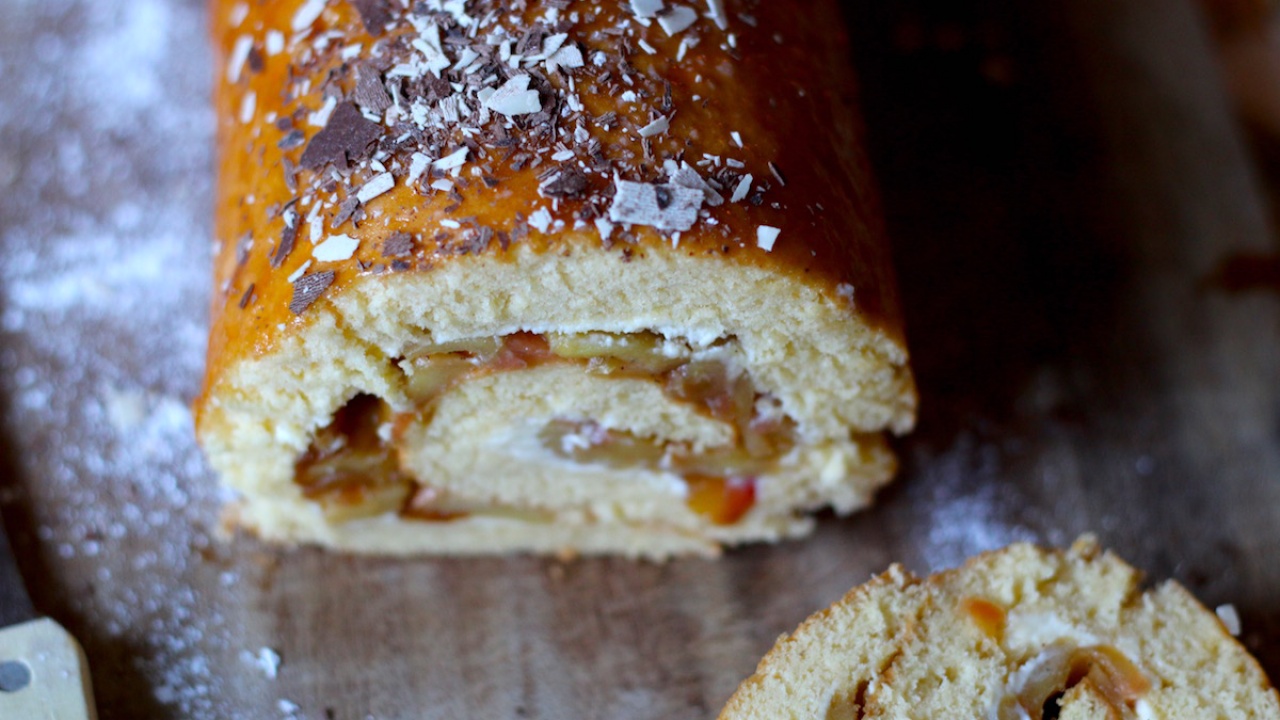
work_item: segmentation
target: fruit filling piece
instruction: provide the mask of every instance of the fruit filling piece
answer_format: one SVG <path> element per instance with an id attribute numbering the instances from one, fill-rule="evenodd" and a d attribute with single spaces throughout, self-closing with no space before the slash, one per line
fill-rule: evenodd
<path id="1" fill-rule="evenodd" d="M 1150 681 L 1126 655 L 1114 647 L 1102 644 L 1078 647 L 1052 646 L 1034 663 L 1017 695 L 1004 698 L 998 715 L 1001 720 L 1029 717 L 1033 720 L 1045 720 L 1058 717 L 1062 710 L 1061 701 L 1071 689 L 1079 687 L 1102 700 L 1108 707 L 1113 718 L 1133 717 L 1137 703 L 1151 688 Z"/>
<path id="2" fill-rule="evenodd" d="M 318 431 L 310 448 L 297 460 L 295 478 L 305 497 L 319 503 L 327 518 L 334 523 L 395 512 L 408 519 L 441 522 L 476 514 L 531 515 L 528 511 L 468 505 L 412 477 L 400 467 L 396 446 L 406 427 L 429 416 L 436 401 L 457 385 L 494 373 L 515 371 L 553 363 L 575 363 L 591 374 L 644 379 L 657 383 L 671 400 L 692 405 L 698 412 L 733 426 L 736 440 L 733 445 L 697 452 L 687 444 L 640 437 L 625 431 L 604 428 L 590 421 L 554 420 L 538 434 L 543 447 L 554 456 L 580 464 L 670 472 L 685 478 L 689 508 L 716 524 L 735 524 L 756 502 L 756 477 L 772 470 L 795 443 L 794 422 L 777 412 L 759 412 L 758 407 L 768 408 L 744 372 L 734 372 L 723 360 L 696 356 L 687 346 L 648 332 L 621 334 L 597 332 L 572 334 L 519 332 L 502 338 L 481 338 L 416 347 L 397 363 L 406 376 L 406 392 L 415 410 L 396 415 L 382 399 L 359 394 L 336 413 L 331 424 Z"/>

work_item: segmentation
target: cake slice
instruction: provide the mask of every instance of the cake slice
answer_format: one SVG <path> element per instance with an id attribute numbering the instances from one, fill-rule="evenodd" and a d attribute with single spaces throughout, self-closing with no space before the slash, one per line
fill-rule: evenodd
<path id="1" fill-rule="evenodd" d="M 898 719 L 931 720 L 974 718 L 997 720 L 1186 720 L 1192 718 L 1280 720 L 1280 698 L 1257 663 L 1217 617 L 1172 580 L 1144 591 L 1139 572 L 1085 537 L 1065 552 L 1019 544 L 973 558 L 960 568 L 918 580 L 897 565 L 805 621 L 792 635 L 781 638 L 729 701 L 720 720 Z"/>

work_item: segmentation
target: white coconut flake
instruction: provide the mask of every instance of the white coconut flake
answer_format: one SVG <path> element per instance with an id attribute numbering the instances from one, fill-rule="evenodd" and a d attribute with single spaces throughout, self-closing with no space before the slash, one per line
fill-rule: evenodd
<path id="1" fill-rule="evenodd" d="M 312 264 L 312 260 L 308 259 L 292 273 L 287 278 L 287 280 L 290 284 L 294 282 L 305 274 Z"/>
<path id="2" fill-rule="evenodd" d="M 852 284 L 842 283 L 837 286 L 837 295 L 848 303 L 851 307 L 855 307 L 855 288 Z"/>
<path id="3" fill-rule="evenodd" d="M 274 650 L 268 647 L 261 647 L 255 655 L 246 651 L 242 655 L 245 661 L 250 663 L 258 667 L 268 679 L 277 679 L 279 668 L 281 664 L 281 656 Z"/>
<path id="4" fill-rule="evenodd" d="M 757 227 L 757 246 L 766 251 L 771 252 L 780 233 L 780 228 L 762 225 Z"/>
<path id="5" fill-rule="evenodd" d="M 285 37 L 283 33 L 277 30 L 271 30 L 266 33 L 265 44 L 268 55 L 275 55 L 283 52 L 285 45 Z"/>
<path id="6" fill-rule="evenodd" d="M 320 127 L 324 127 L 327 123 L 329 118 L 336 106 L 337 102 L 335 98 L 330 97 L 320 109 L 308 115 L 308 122 L 311 126 Z"/>
<path id="7" fill-rule="evenodd" d="M 545 234 L 552 224 L 554 220 L 549 211 L 544 206 L 531 214 L 528 221 L 529 225 L 537 229 L 541 232 Z"/>
<path id="8" fill-rule="evenodd" d="M 668 10 L 657 15 L 657 19 L 659 24 L 668 35 L 672 36 L 689 28 L 697 19 L 697 13 L 689 7 L 677 5 Z"/>
<path id="9" fill-rule="evenodd" d="M 637 18 L 650 18 L 654 17 L 663 10 L 664 6 L 663 0 L 630 0 L 630 8 Z"/>
<path id="10" fill-rule="evenodd" d="M 468 148 L 464 146 L 453 153 L 437 160 L 432 163 L 433 167 L 440 170 L 445 171 L 460 167 L 465 164 L 469 152 Z"/>
<path id="11" fill-rule="evenodd" d="M 410 163 L 410 167 L 407 179 L 407 184 L 411 186 L 421 177 L 430 166 L 432 161 L 430 157 L 420 152 L 416 152 L 411 156 Z"/>
<path id="12" fill-rule="evenodd" d="M 256 95 L 253 91 L 249 91 L 245 95 L 242 100 L 239 117 L 240 121 L 245 124 L 249 123 L 254 117 L 256 110 Z"/>
<path id="13" fill-rule="evenodd" d="M 390 172 L 383 172 L 369 180 L 357 193 L 357 199 L 362 204 L 366 204 L 370 201 L 392 189 L 395 184 L 394 178 Z"/>
<path id="14" fill-rule="evenodd" d="M 677 61 L 683 61 L 688 51 L 697 44 L 696 40 L 691 41 L 687 35 L 686 37 L 682 38 L 678 47 L 676 57 Z"/>
<path id="15" fill-rule="evenodd" d="M 750 192 L 753 180 L 751 173 L 743 176 L 736 186 L 730 198 L 730 202 L 736 203 L 745 199 Z"/>
<path id="16" fill-rule="evenodd" d="M 552 57 L 561 49 L 568 37 L 567 33 L 558 33 L 547 37 L 544 41 L 541 56 L 530 56 L 528 59 L 532 61 Z"/>
<path id="17" fill-rule="evenodd" d="M 1234 637 L 1238 637 L 1242 630 L 1241 620 L 1235 607 L 1231 604 L 1224 604 L 1215 608 L 1215 613 L 1226 629 L 1228 633 Z"/>
<path id="18" fill-rule="evenodd" d="M 312 255 L 315 260 L 322 262 L 333 262 L 346 260 L 352 257 L 359 245 L 359 240 L 343 234 L 331 236 L 313 248 Z"/>
<path id="19" fill-rule="evenodd" d="M 695 168 L 682 161 L 678 169 L 668 171 L 672 183 L 687 188 L 697 190 L 703 193 L 705 202 L 712 207 L 716 207 L 724 203 L 724 198 L 702 178 Z"/>
<path id="20" fill-rule="evenodd" d="M 603 217 L 597 217 L 594 222 L 596 228 L 601 237 L 602 241 L 608 241 L 615 227 L 613 223 Z"/>
<path id="21" fill-rule="evenodd" d="M 719 29 L 724 30 L 728 28 L 728 20 L 723 0 L 707 0 L 709 12 L 711 17 Z"/>
<path id="22" fill-rule="evenodd" d="M 541 107 L 537 91 L 529 90 L 530 76 L 523 74 L 512 77 L 492 94 L 484 103 L 485 107 L 508 117 L 539 112 Z"/>
<path id="23" fill-rule="evenodd" d="M 241 78 L 243 69 L 253 46 L 253 38 L 245 33 L 237 38 L 228 57 L 227 78 L 230 83 L 237 83 Z"/>
<path id="24" fill-rule="evenodd" d="M 669 128 L 669 120 L 666 116 L 661 116 L 650 123 L 638 131 L 640 136 L 646 138 L 665 133 Z"/>
<path id="25" fill-rule="evenodd" d="M 230 23 L 232 27 L 239 27 L 247 17 L 249 10 L 248 2 L 238 2 L 232 9 L 229 15 Z"/>
<path id="26" fill-rule="evenodd" d="M 673 184 L 659 185 L 626 181 L 615 178 L 616 192 L 609 210 L 609 220 L 615 223 L 640 224 L 666 230 L 684 231 L 690 229 L 696 221 L 705 197 L 702 191 Z"/>
<path id="27" fill-rule="evenodd" d="M 558 67 L 563 67 L 572 69 L 583 67 L 585 63 L 581 50 L 576 45 L 569 45 L 561 48 L 547 59 L 546 64 L 548 72 L 555 72 Z"/>
<path id="28" fill-rule="evenodd" d="M 439 77 L 442 71 L 448 68 L 452 63 L 445 52 L 441 43 L 438 24 L 432 23 L 420 32 L 419 37 L 414 39 L 411 44 L 422 53 L 425 63 L 422 67 Z"/>
<path id="29" fill-rule="evenodd" d="M 735 144 L 740 148 L 744 148 L 744 144 L 741 135 L 738 131 L 731 131 L 730 135 Z"/>
<path id="30" fill-rule="evenodd" d="M 458 59 L 451 68 L 454 70 L 460 70 L 465 68 L 477 59 L 479 55 L 476 51 L 468 47 L 464 47 L 460 54 Z"/>
<path id="31" fill-rule="evenodd" d="M 321 14 L 325 8 L 326 0 L 307 0 L 294 15 L 291 25 L 293 31 L 298 32 L 305 30 L 310 27 Z"/>

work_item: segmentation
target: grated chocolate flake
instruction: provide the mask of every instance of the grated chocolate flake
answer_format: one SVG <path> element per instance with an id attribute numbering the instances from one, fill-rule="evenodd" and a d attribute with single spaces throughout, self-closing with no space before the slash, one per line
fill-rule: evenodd
<path id="1" fill-rule="evenodd" d="M 292 129 L 277 143 L 277 147 L 282 150 L 288 151 L 298 147 L 305 143 L 305 135 L 300 129 Z"/>
<path id="2" fill-rule="evenodd" d="M 300 160 L 301 167 L 316 170 L 332 162 L 345 170 L 349 162 L 362 160 L 369 155 L 374 145 L 382 135 L 382 126 L 365 118 L 352 102 L 342 102 L 335 107 L 323 129 L 312 138 L 304 151 Z"/>
<path id="3" fill-rule="evenodd" d="M 360 200 L 354 195 L 350 195 L 340 203 L 338 211 L 332 219 L 330 225 L 332 229 L 336 230 L 349 220 L 353 218 L 360 206 Z M 359 225 L 356 221 L 352 225 Z"/>
<path id="4" fill-rule="evenodd" d="M 296 315 L 301 315 L 332 285 L 335 279 L 335 274 L 332 270 L 318 273 L 305 274 L 293 282 L 293 295 L 288 308 Z"/>
<path id="5" fill-rule="evenodd" d="M 296 244 L 297 231 L 297 227 L 286 225 L 282 231 L 281 240 L 272 257 L 269 265 L 273 269 L 279 268 L 289 256 L 292 252 Z"/>
<path id="6" fill-rule="evenodd" d="M 576 165 L 564 165 L 550 172 L 544 182 L 540 185 L 539 190 L 545 196 L 561 198 L 576 197 L 581 195 L 588 189 L 589 183 L 587 176 Z"/>
<path id="7" fill-rule="evenodd" d="M 357 71 L 357 79 L 353 97 L 357 105 L 376 114 L 382 114 L 393 105 L 393 100 L 387 91 L 380 76 L 377 71 L 367 66 L 361 66 Z"/>
<path id="8" fill-rule="evenodd" d="M 396 232 L 385 240 L 382 246 L 381 253 L 384 258 L 400 258 L 409 256 L 413 254 L 415 246 L 413 237 L 408 232 Z"/>
<path id="9" fill-rule="evenodd" d="M 239 304 L 239 309 L 243 310 L 251 304 L 256 298 L 255 294 L 256 285 L 255 283 L 251 283 L 240 298 Z"/>
<path id="10" fill-rule="evenodd" d="M 387 0 L 349 0 L 359 14 L 365 28 L 371 35 L 378 36 L 384 33 L 387 25 L 393 18 Z"/>

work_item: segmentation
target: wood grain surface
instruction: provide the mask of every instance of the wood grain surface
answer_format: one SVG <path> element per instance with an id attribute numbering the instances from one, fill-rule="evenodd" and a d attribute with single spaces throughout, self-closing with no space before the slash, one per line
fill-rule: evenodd
<path id="1" fill-rule="evenodd" d="M 183 404 L 197 389 L 207 281 L 209 200 L 208 58 L 200 0 L 141 0 L 127 4 L 21 0 L 0 4 L 0 330 L 4 514 L 36 605 L 79 636 L 90 658 L 101 718 L 711 718 L 778 635 L 894 560 L 923 573 L 1020 538 L 1062 544 L 1087 531 L 1157 578 L 1177 577 L 1209 606 L 1234 602 L 1244 622 L 1243 639 L 1273 677 L 1280 676 L 1280 295 L 1264 291 L 1228 293 L 1204 281 L 1234 252 L 1275 252 L 1265 182 L 1231 113 L 1196 6 L 1181 0 L 1086 0 L 846 3 L 864 87 L 864 104 L 907 307 L 909 332 L 924 408 L 918 432 L 898 443 L 905 471 L 874 509 L 846 520 L 827 518 L 810 541 L 734 551 L 721 560 L 642 564 L 620 561 L 355 559 L 311 550 L 283 551 L 216 537 L 217 490 L 193 447 Z M 105 77 L 91 61 L 112 67 L 113 47 L 140 68 L 136 77 Z M 167 102 L 159 114 L 110 114 L 111 102 L 131 109 Z M 136 305 L 146 322 L 110 314 L 112 303 Z M 67 268 L 90 259 L 99 271 L 78 276 Z"/>

